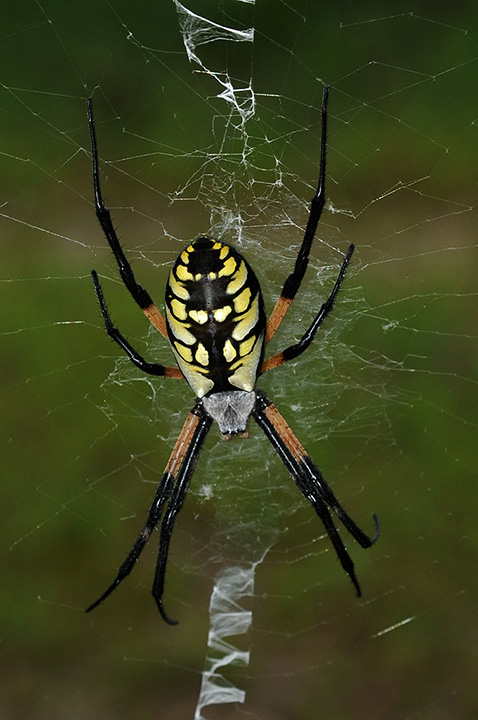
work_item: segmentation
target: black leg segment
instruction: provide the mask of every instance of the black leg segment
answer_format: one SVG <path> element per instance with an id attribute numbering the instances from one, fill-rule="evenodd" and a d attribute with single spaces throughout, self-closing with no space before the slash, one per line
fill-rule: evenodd
<path id="1" fill-rule="evenodd" d="M 332 543 L 344 570 L 349 576 L 356 590 L 357 596 L 361 596 L 361 589 L 354 570 L 354 564 L 333 522 L 329 509 L 333 511 L 345 527 L 363 548 L 368 548 L 377 540 L 379 533 L 379 520 L 374 514 L 375 530 L 372 538 L 365 534 L 348 515 L 339 503 L 317 467 L 295 436 L 278 410 L 265 396 L 261 391 L 256 391 L 257 400 L 252 415 L 269 440 L 293 478 L 302 494 L 311 504 L 321 520 Z"/>
<path id="2" fill-rule="evenodd" d="M 92 156 L 93 179 L 96 214 L 108 242 L 118 265 L 121 277 L 126 287 L 139 307 L 143 310 L 154 304 L 149 294 L 141 285 L 136 282 L 134 274 L 121 246 L 112 222 L 110 212 L 104 203 L 102 196 L 100 185 L 99 167 L 96 135 L 92 102 L 91 98 L 87 98 L 87 108 Z"/>
<path id="3" fill-rule="evenodd" d="M 187 489 L 201 450 L 212 422 L 198 401 L 188 416 L 171 455 L 149 511 L 147 521 L 127 557 L 120 567 L 115 579 L 99 599 L 87 608 L 86 612 L 90 612 L 103 602 L 130 573 L 159 521 L 166 503 L 168 503 L 161 526 L 159 551 L 153 590 L 153 594 L 163 619 L 171 625 L 177 622 L 168 617 L 163 608 L 162 596 L 164 588 L 164 578 L 171 535 L 176 517 L 182 506 Z"/>
<path id="4" fill-rule="evenodd" d="M 132 346 L 113 323 L 110 316 L 105 302 L 103 292 L 96 272 L 94 269 L 91 274 L 104 322 L 106 331 L 109 337 L 113 339 L 126 353 L 131 361 L 141 370 L 146 373 L 157 376 L 175 377 L 179 378 L 183 376 L 177 367 L 170 367 L 157 363 L 146 361 Z"/>

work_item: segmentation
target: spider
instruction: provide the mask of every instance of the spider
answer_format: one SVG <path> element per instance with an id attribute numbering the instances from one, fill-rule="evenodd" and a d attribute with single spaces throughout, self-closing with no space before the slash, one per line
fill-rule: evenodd
<path id="1" fill-rule="evenodd" d="M 122 281 L 134 300 L 157 330 L 169 341 L 178 366 L 171 367 L 145 360 L 133 347 L 111 320 L 96 270 L 91 273 L 106 331 L 139 369 L 152 375 L 186 380 L 196 395 L 196 402 L 187 417 L 158 486 L 144 526 L 111 585 L 86 611 L 91 611 L 104 601 L 131 572 L 151 534 L 161 520 L 158 554 L 152 593 L 162 618 L 171 625 L 178 623 L 166 613 L 163 604 L 164 581 L 170 542 L 176 518 L 182 507 L 198 458 L 211 425 L 215 420 L 225 440 L 237 435 L 247 437 L 249 420 L 251 415 L 263 431 L 304 496 L 311 504 L 323 524 L 343 568 L 350 578 L 359 598 L 361 591 L 354 569 L 354 564 L 332 520 L 331 510 L 362 548 L 368 548 L 377 540 L 380 529 L 378 518 L 374 513 L 375 531 L 371 537 L 365 534 L 343 509 L 317 467 L 276 407 L 255 384 L 259 376 L 302 354 L 312 342 L 317 331 L 332 310 L 354 250 L 353 244 L 348 248 L 332 290 L 301 339 L 265 360 L 265 346 L 277 331 L 299 289 L 308 265 L 310 250 L 324 205 L 325 189 L 328 86 L 323 91 L 321 122 L 321 145 L 318 186 L 313 198 L 306 228 L 293 270 L 287 278 L 270 317 L 266 319 L 261 289 L 251 266 L 232 246 L 206 235 L 199 236 L 181 252 L 170 272 L 165 294 L 165 316 L 160 312 L 148 293 L 137 281 L 119 241 L 101 194 L 96 134 L 91 97 L 86 101 L 91 144 L 94 194 L 97 217 L 117 263 Z"/>

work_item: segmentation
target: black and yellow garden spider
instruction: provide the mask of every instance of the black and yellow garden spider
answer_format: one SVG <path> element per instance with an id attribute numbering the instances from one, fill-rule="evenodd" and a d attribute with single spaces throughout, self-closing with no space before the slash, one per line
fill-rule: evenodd
<path id="1" fill-rule="evenodd" d="M 249 418 L 253 417 L 271 443 L 304 496 L 312 505 L 323 524 L 344 569 L 351 579 L 358 597 L 361 592 L 352 561 L 332 520 L 330 509 L 363 548 L 371 547 L 379 535 L 379 519 L 374 515 L 375 531 L 372 537 L 367 536 L 344 511 L 318 469 L 275 406 L 255 384 L 259 376 L 300 355 L 309 347 L 317 331 L 332 309 L 354 250 L 352 244 L 346 253 L 332 291 L 299 341 L 264 361 L 265 346 L 277 331 L 299 288 L 307 268 L 311 246 L 324 205 L 325 184 L 328 86 L 323 93 L 321 149 L 318 187 L 313 198 L 305 232 L 292 273 L 288 276 L 270 317 L 266 320 L 262 294 L 257 278 L 247 261 L 231 246 L 206 235 L 199 236 L 181 252 L 170 273 L 165 292 L 165 316 L 160 312 L 148 293 L 136 280 L 114 229 L 109 211 L 103 201 L 100 186 L 96 135 L 91 98 L 87 102 L 92 154 L 96 214 L 118 265 L 122 280 L 134 300 L 157 330 L 169 341 L 178 366 L 172 367 L 145 360 L 115 326 L 110 318 L 96 271 L 91 273 L 107 333 L 126 353 L 130 360 L 145 373 L 172 378 L 185 378 L 196 395 L 195 405 L 189 413 L 170 457 L 150 508 L 146 523 L 113 582 L 87 612 L 101 604 L 132 570 L 152 532 L 161 519 L 159 550 L 152 593 L 163 619 L 170 624 L 177 624 L 165 612 L 162 599 L 169 546 L 176 517 L 184 502 L 191 478 L 208 431 L 215 419 L 225 440 L 237 435 L 247 438 Z"/>

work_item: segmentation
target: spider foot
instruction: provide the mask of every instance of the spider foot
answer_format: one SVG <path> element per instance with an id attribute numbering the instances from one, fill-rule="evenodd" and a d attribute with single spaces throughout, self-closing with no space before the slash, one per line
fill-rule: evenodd
<path id="1" fill-rule="evenodd" d="M 381 528 L 380 520 L 379 520 L 378 516 L 374 512 L 373 516 L 375 524 L 375 531 L 373 535 L 370 539 L 370 544 L 373 545 L 377 540 L 380 534 Z"/>
<path id="2" fill-rule="evenodd" d="M 162 599 L 162 597 L 157 597 L 153 593 L 157 606 L 162 617 L 165 622 L 170 625 L 173 626 L 178 624 L 178 620 L 173 619 L 168 616 L 165 611 Z"/>
<path id="3" fill-rule="evenodd" d="M 361 588 L 355 573 L 354 566 L 353 562 L 351 560 L 348 556 L 346 564 L 342 558 L 340 558 L 342 566 L 345 571 L 348 575 L 352 582 L 356 592 L 356 597 L 359 598 L 362 596 Z"/>

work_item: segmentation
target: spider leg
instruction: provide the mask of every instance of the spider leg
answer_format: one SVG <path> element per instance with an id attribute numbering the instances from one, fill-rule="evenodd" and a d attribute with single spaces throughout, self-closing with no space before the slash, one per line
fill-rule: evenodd
<path id="1" fill-rule="evenodd" d="M 107 334 L 111 338 L 124 350 L 132 362 L 141 370 L 146 373 L 158 376 L 163 376 L 178 379 L 182 379 L 183 375 L 178 367 L 172 367 L 146 361 L 132 346 L 115 326 L 112 321 L 107 309 L 103 293 L 96 271 L 94 269 L 91 274 L 104 322 Z"/>
<path id="2" fill-rule="evenodd" d="M 260 374 L 279 366 L 303 353 L 309 346 L 313 340 L 317 330 L 332 310 L 354 250 L 354 246 L 352 243 L 348 249 L 333 288 L 329 296 L 321 307 L 310 326 L 299 342 L 274 355 L 263 362 L 261 369 Z"/>
<path id="3" fill-rule="evenodd" d="M 131 572 L 152 532 L 156 526 L 160 518 L 164 504 L 171 493 L 172 486 L 174 479 L 170 473 L 164 473 L 156 492 L 155 497 L 149 511 L 147 522 L 139 535 L 127 557 L 120 567 L 117 575 L 115 579 L 102 595 L 92 604 L 86 610 L 87 614 L 101 604 Z"/>
<path id="4" fill-rule="evenodd" d="M 162 599 L 164 588 L 164 582 L 170 542 L 176 519 L 183 505 L 189 485 L 192 476 L 207 434 L 212 424 L 212 418 L 201 409 L 201 415 L 196 418 L 196 422 L 191 427 L 182 442 L 178 441 L 176 462 L 181 462 L 181 469 L 178 475 L 161 524 L 159 548 L 152 593 L 162 617 L 169 624 L 174 625 L 178 622 L 170 618 L 165 612 Z"/>
<path id="5" fill-rule="evenodd" d="M 311 503 L 322 522 L 338 556 L 341 565 L 352 581 L 358 597 L 362 596 L 361 591 L 354 569 L 354 564 L 334 524 L 329 511 L 331 509 L 354 538 L 365 549 L 374 544 L 378 537 L 380 529 L 378 518 L 374 514 L 375 526 L 374 536 L 370 537 L 362 531 L 344 510 L 325 481 L 319 469 L 308 455 L 278 410 L 265 396 L 261 391 L 256 391 L 257 400 L 252 415 L 264 432 L 295 481 L 302 494 Z"/>
<path id="6" fill-rule="evenodd" d="M 110 212 L 104 203 L 101 192 L 96 134 L 93 112 L 92 99 L 87 98 L 87 108 L 92 156 L 93 179 L 96 213 L 105 236 L 114 255 L 124 284 L 133 298 L 153 325 L 159 330 L 164 337 L 168 338 L 165 318 L 154 303 L 148 292 L 141 285 L 137 283 L 132 269 L 121 246 L 112 222 Z"/>
<path id="7" fill-rule="evenodd" d="M 212 421 L 197 404 L 188 415 L 171 455 L 151 505 L 146 523 L 133 546 L 126 559 L 119 568 L 116 578 L 98 600 L 88 607 L 86 612 L 90 612 L 103 602 L 131 572 L 152 532 L 159 521 L 165 504 L 170 497 L 175 504 L 174 518 L 183 503 L 178 506 L 173 499 L 177 497 L 179 487 L 185 493 L 204 441 Z M 161 581 L 158 583 L 158 569 L 156 573 L 153 593 L 162 616 L 168 623 L 172 624 L 176 622 L 168 618 L 163 609 L 161 597 L 164 585 L 164 574 L 167 558 L 167 554 L 171 532 L 169 532 L 165 549 L 160 546 L 158 565 L 161 569 Z M 169 506 L 165 518 L 172 514 Z M 162 527 L 161 536 L 161 543 L 165 534 Z"/>
<path id="8" fill-rule="evenodd" d="M 325 86 L 323 91 L 322 110 L 321 145 L 321 149 L 317 190 L 311 202 L 310 212 L 302 243 L 297 256 L 293 272 L 287 277 L 280 295 L 272 312 L 267 324 L 266 339 L 267 343 L 272 338 L 283 320 L 300 286 L 308 265 L 310 250 L 322 212 L 325 200 L 326 153 L 327 137 L 327 110 L 329 87 Z"/>

